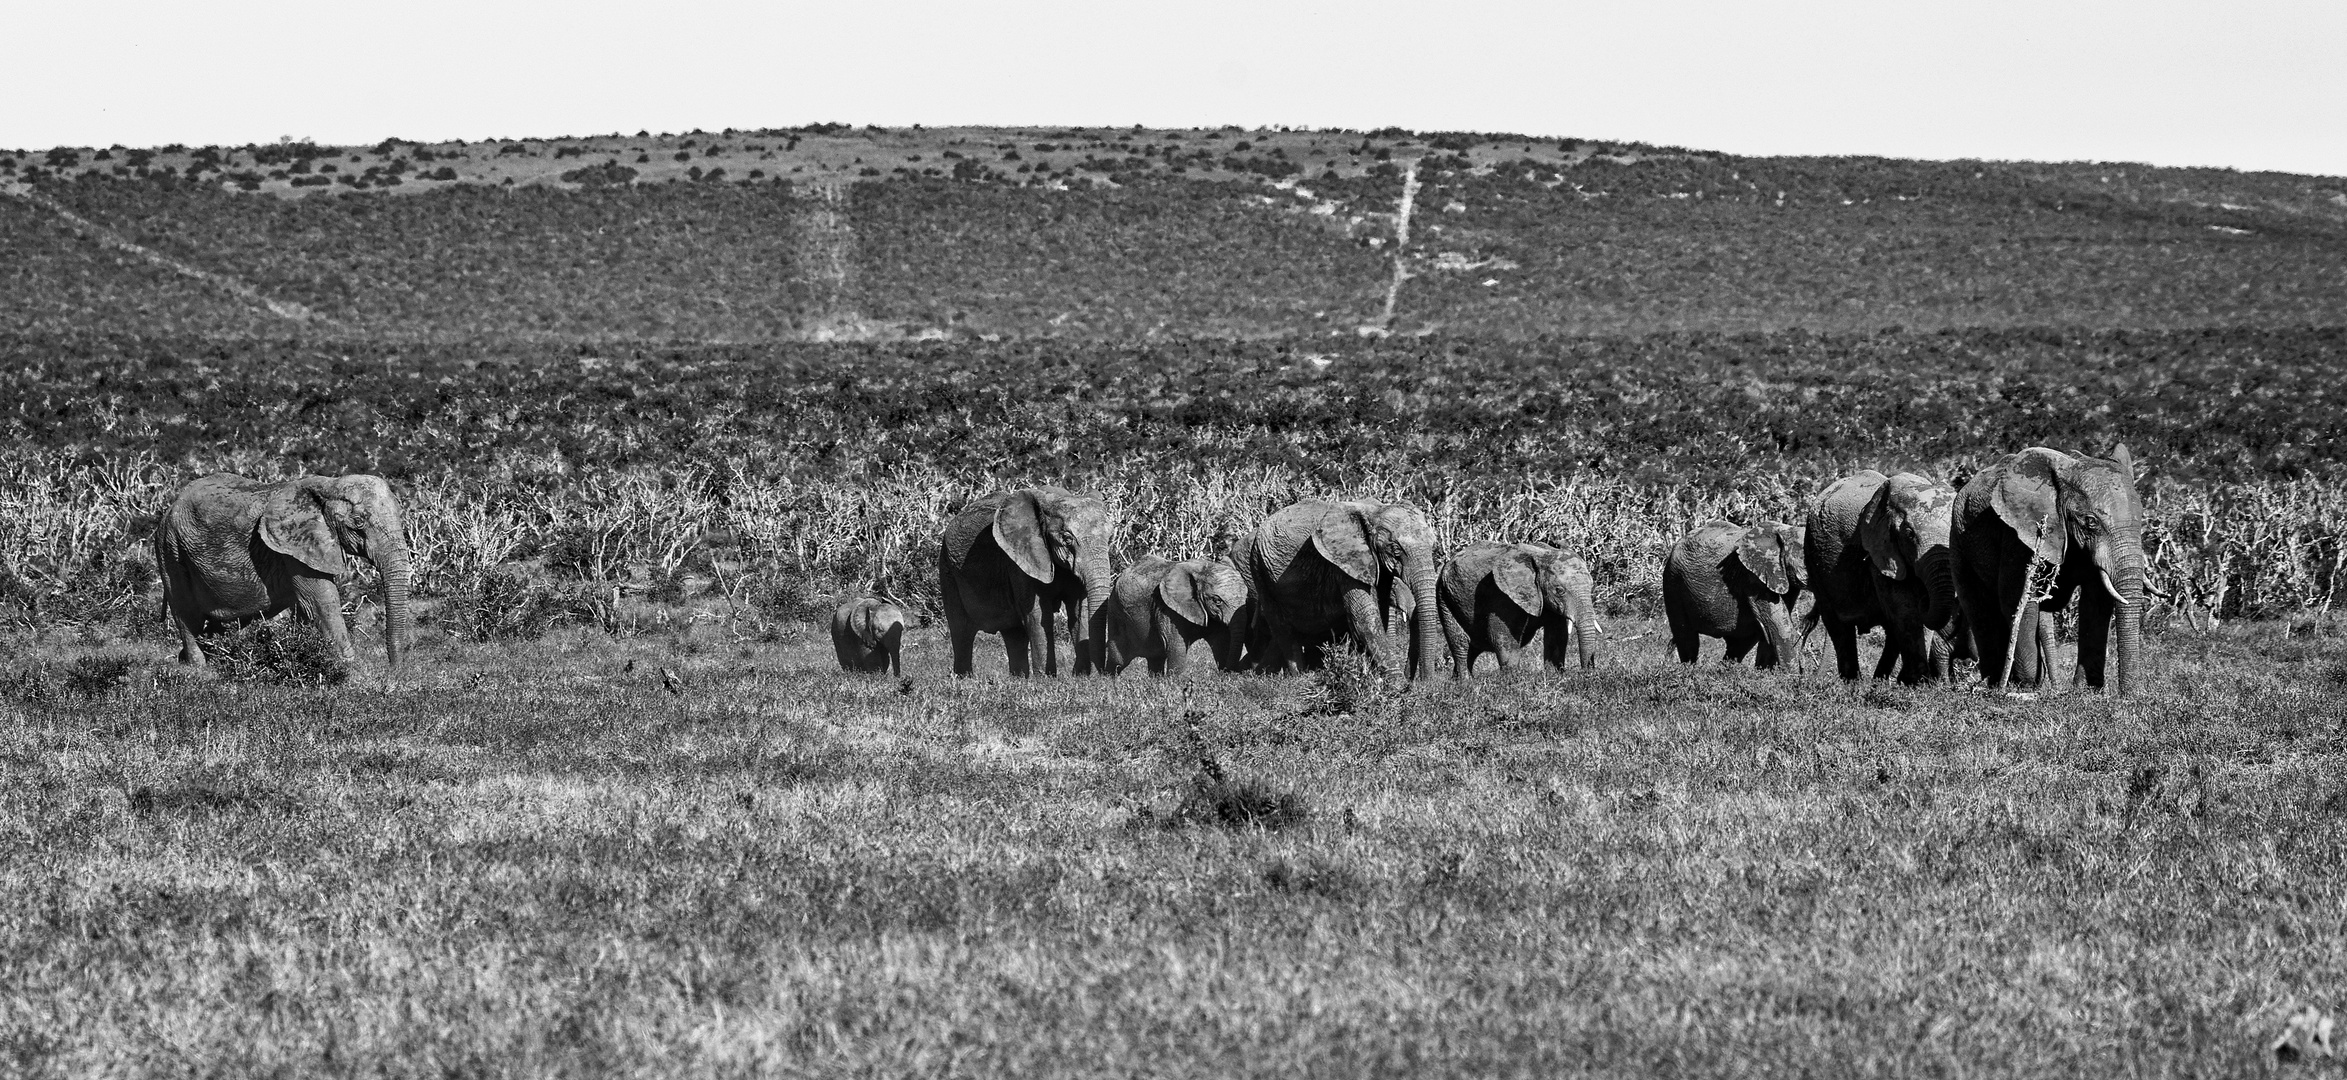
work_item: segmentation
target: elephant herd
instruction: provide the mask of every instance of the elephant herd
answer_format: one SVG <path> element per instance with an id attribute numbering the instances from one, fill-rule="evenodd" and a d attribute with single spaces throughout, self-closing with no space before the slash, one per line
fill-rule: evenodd
<path id="1" fill-rule="evenodd" d="M 1508 668 L 1539 631 L 1549 667 L 1596 664 L 1591 567 L 1577 555 L 1537 543 L 1472 542 L 1438 564 L 1435 532 L 1421 511 L 1399 503 L 1307 500 L 1279 509 L 1212 558 L 1145 557 L 1112 574 L 1110 516 L 1099 499 L 1051 486 L 995 493 L 967 504 L 946 523 L 939 548 L 939 586 L 955 675 L 971 675 L 977 634 L 999 634 L 1012 675 L 1057 674 L 1063 624 L 1074 673 L 1119 673 L 1137 659 L 1153 674 L 1180 673 L 1192 644 L 1205 639 L 1219 669 L 1278 673 L 1316 667 L 1330 646 L 1357 648 L 1382 675 L 1433 678 L 1443 657 L 1460 678 L 1487 652 Z M 1955 491 L 1920 474 L 1865 471 L 1833 482 L 1812 501 L 1803 524 L 1704 522 L 1667 552 L 1661 586 L 1672 646 L 1691 663 L 1704 636 L 1722 638 L 1732 662 L 1757 648 L 1756 665 L 1773 667 L 1797 650 L 1795 603 L 1811 592 L 1808 630 L 1824 625 L 1843 679 L 1859 677 L 1858 634 L 1880 627 L 1886 641 L 1874 675 L 1912 683 L 1948 677 L 1955 659 L 1972 658 L 1988 685 L 2041 685 L 2053 669 L 2051 613 L 2079 594 L 2077 683 L 2103 687 L 2115 636 L 2118 692 L 2137 683 L 2146 568 L 2133 461 L 2124 445 L 2100 459 L 2035 446 L 1993 464 Z M 187 484 L 161 519 L 154 540 L 166 607 L 181 636 L 183 663 L 204 664 L 199 634 L 297 606 L 350 657 L 338 586 L 354 557 L 374 562 L 385 580 L 388 662 L 398 667 L 410 633 L 408 552 L 398 504 L 376 476 L 303 477 L 270 485 L 220 473 Z M 831 635 L 844 670 L 899 672 L 907 613 L 879 598 L 853 597 L 834 611 Z"/>
<path id="2" fill-rule="evenodd" d="M 1948 677 L 1955 659 L 1972 658 L 1988 686 L 2040 686 L 2053 675 L 2053 627 L 2044 614 L 2066 609 L 2077 594 L 2077 684 L 2101 689 L 2115 659 L 2117 693 L 2128 693 L 2139 680 L 2146 574 L 2142 511 L 2131 454 L 2123 444 L 2101 459 L 2034 446 L 1979 471 L 1957 491 L 1919 474 L 1866 471 L 1836 480 L 1814 499 L 1801 527 L 1768 520 L 1748 527 L 1714 521 L 1694 528 L 1665 558 L 1663 595 L 1672 641 L 1682 660 L 1693 662 L 1702 636 L 1723 638 L 1731 661 L 1758 646 L 1757 666 L 1772 666 L 1793 646 L 1793 606 L 1804 590 L 1814 594 L 1807 626 L 1825 626 L 1842 679 L 1859 677 L 1858 634 L 1880 627 L 1886 642 L 1873 674 L 1911 684 Z"/>

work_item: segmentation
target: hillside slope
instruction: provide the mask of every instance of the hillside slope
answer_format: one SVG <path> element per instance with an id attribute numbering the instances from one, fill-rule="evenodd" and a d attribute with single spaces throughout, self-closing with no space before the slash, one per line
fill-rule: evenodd
<path id="1" fill-rule="evenodd" d="M 861 133 L 827 126 L 803 130 L 433 145 L 76 151 L 0 156 L 0 185 L 37 191 L 127 239 L 327 317 L 322 326 L 277 326 L 242 302 L 88 250 L 22 200 L 0 198 L 0 241 L 14 257 L 0 288 L 4 329 L 289 333 L 400 340 L 759 339 L 933 336 L 1349 335 L 1378 315 L 1390 277 L 1402 165 L 1417 160 L 1422 178 L 1395 331 L 1498 334 L 2049 326 L 2129 328 L 2338 323 L 2347 311 L 2347 180 L 2115 165 L 1755 158 L 1578 141 L 1406 133 L 957 129 Z"/>

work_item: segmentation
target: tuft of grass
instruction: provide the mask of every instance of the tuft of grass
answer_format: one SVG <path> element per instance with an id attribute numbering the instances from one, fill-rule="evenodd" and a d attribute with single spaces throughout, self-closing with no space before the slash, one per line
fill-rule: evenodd
<path id="1" fill-rule="evenodd" d="M 1232 777 L 1211 755 L 1202 757 L 1189 794 L 1167 819 L 1167 825 L 1175 827 L 1197 824 L 1233 829 L 1259 828 L 1274 831 L 1302 824 L 1310 817 L 1310 806 L 1302 795 L 1278 787 L 1260 779 Z"/>
<path id="2" fill-rule="evenodd" d="M 81 656 L 67 668 L 64 677 L 64 688 L 74 696 L 88 698 L 102 697 L 129 685 L 133 661 L 129 656 L 101 654 Z"/>
<path id="3" fill-rule="evenodd" d="M 336 685 L 347 679 L 350 670 L 332 641 L 319 629 L 299 621 L 260 620 L 241 628 L 209 637 L 202 643 L 206 658 L 225 679 L 293 685 Z"/>

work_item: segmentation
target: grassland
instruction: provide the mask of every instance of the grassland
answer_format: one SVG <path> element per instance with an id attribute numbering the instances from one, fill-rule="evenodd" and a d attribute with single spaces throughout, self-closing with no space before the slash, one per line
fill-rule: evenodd
<path id="1" fill-rule="evenodd" d="M 1785 159 L 1459 133 L 864 130 L 794 130 L 423 145 L 0 151 L 0 821 L 0 1075 L 1564 1075 L 2259 1074 L 2286 1013 L 2346 1010 L 2347 679 L 2333 606 L 2347 585 L 2347 182 L 2121 165 Z M 873 587 L 931 609 L 938 524 L 969 495 L 1034 480 L 1099 492 L 1117 515 L 1116 558 L 1207 552 L 1217 534 L 1305 495 L 1402 497 L 1428 508 L 1445 543 L 1541 538 L 1590 556 L 1611 632 L 1599 670 L 1386 689 L 1352 676 L 1007 682 L 990 647 L 975 681 L 946 680 L 940 630 L 913 631 L 904 681 L 839 675 L 810 618 L 836 593 Z M 1839 685 L 1812 646 L 1806 674 L 1671 664 L 1653 622 L 1659 553 L 1695 519 L 1795 514 L 1819 484 L 1857 466 L 1920 468 L 1950 481 L 2029 443 L 2100 452 L 2125 440 L 2144 464 L 2154 593 L 2147 692 L 2132 699 Z M 353 591 L 362 661 L 335 686 L 195 677 L 167 663 L 146 536 L 171 489 L 215 468 L 258 476 L 367 470 L 393 478 L 418 552 L 419 646 L 401 679 L 385 678 L 369 579 Z M 1394 269 L 1392 205 L 1409 160 L 1426 181 L 1391 336 L 1364 333 Z"/>
<path id="2" fill-rule="evenodd" d="M 2347 677 L 2334 644 L 2258 628 L 2154 637 L 2149 694 L 2131 702 L 1919 691 L 1668 662 L 1651 625 L 1622 622 L 1600 672 L 1417 687 L 1332 716 L 1313 683 L 1263 678 L 955 683 L 939 676 L 941 639 L 915 634 L 907 682 L 839 675 L 812 635 L 741 644 L 712 628 L 486 647 L 427 633 L 412 680 L 310 689 L 184 681 L 140 642 L 35 642 L 31 658 L 135 653 L 126 687 L 0 707 L 0 874 L 15 901 L 0 913 L 0 1051 L 13 1075 L 1092 1075 L 1509 1075 L 2260 1074 L 2279 1017 L 2302 1002 L 2333 1008 L 2347 964 L 2347 777 Z M 1218 825 L 1218 809 L 1285 793 L 1303 804 L 1274 828 Z M 660 689 L 660 667 L 681 672 L 681 696 Z"/>

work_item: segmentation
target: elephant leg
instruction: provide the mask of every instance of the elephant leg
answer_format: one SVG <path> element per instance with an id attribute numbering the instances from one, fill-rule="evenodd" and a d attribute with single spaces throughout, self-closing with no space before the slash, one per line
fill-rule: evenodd
<path id="1" fill-rule="evenodd" d="M 1846 681 L 1853 681 L 1859 678 L 1859 664 L 1856 626 L 1829 616 L 1822 620 L 1835 654 L 1839 677 Z"/>
<path id="2" fill-rule="evenodd" d="M 901 662 L 901 645 L 892 644 L 888 651 L 887 656 L 889 673 L 893 676 L 902 677 Z"/>
<path id="3" fill-rule="evenodd" d="M 342 613 L 340 593 L 333 579 L 303 575 L 296 575 L 293 586 L 301 613 L 324 632 L 346 662 L 355 659 L 355 654 Z"/>
<path id="4" fill-rule="evenodd" d="M 1496 611 L 1485 614 L 1481 630 L 1490 650 L 1495 656 L 1502 671 L 1510 669 L 1516 664 L 1518 648 L 1513 632 L 1501 614 Z"/>
<path id="5" fill-rule="evenodd" d="M 1896 656 L 1899 662 L 1898 681 L 1904 685 L 1918 685 L 1925 679 L 1929 661 L 1924 638 L 1924 629 L 1920 626 L 1887 626 L 1885 656 Z"/>
<path id="6" fill-rule="evenodd" d="M 952 658 L 952 671 L 956 677 L 968 677 L 974 673 L 974 644 L 976 629 L 960 597 L 960 588 L 952 572 L 944 567 L 941 558 L 941 603 L 948 627 Z"/>
<path id="7" fill-rule="evenodd" d="M 1888 680 L 1898 671 L 1902 656 L 1897 638 L 1886 627 L 1885 642 L 1872 677 L 1877 680 Z"/>
<path id="8" fill-rule="evenodd" d="M 2054 677 L 2056 638 L 2054 620 L 2040 611 L 2034 613 L 2036 625 L 2034 636 L 2036 640 L 2037 678 L 2039 685 L 2049 685 Z"/>
<path id="9" fill-rule="evenodd" d="M 2077 652 L 2073 684 L 2099 689 L 2104 687 L 2114 604 L 2106 592 L 2091 586 L 2078 589 L 2078 607 Z"/>
<path id="10" fill-rule="evenodd" d="M 1693 629 L 1689 615 L 1681 610 L 1681 603 L 1666 592 L 1665 601 L 1667 623 L 1674 648 L 1681 662 L 1690 664 L 1698 662 L 1700 648 L 1700 635 Z"/>
<path id="11" fill-rule="evenodd" d="M 1724 662 L 1733 664 L 1742 662 L 1745 656 L 1753 650 L 1756 644 L 1766 648 L 1759 635 L 1749 637 L 1729 637 L 1722 639 L 1726 647 L 1724 658 Z"/>
<path id="12" fill-rule="evenodd" d="M 1105 643 L 1103 673 L 1111 676 L 1119 674 L 1130 660 L 1119 641 L 1112 638 Z"/>
<path id="13" fill-rule="evenodd" d="M 1391 655 L 1390 643 L 1383 631 L 1383 611 L 1372 591 L 1365 588 L 1347 588 L 1343 594 L 1343 602 L 1346 608 L 1353 635 L 1362 649 L 1367 653 L 1372 666 L 1381 677 L 1391 678 L 1399 672 Z"/>
<path id="14" fill-rule="evenodd" d="M 171 621 L 176 629 L 181 642 L 180 662 L 185 665 L 203 667 L 208 664 L 202 649 L 196 627 L 190 617 L 167 603 L 166 607 Z"/>
<path id="15" fill-rule="evenodd" d="M 1030 644 L 1040 643 L 1039 651 L 1031 662 L 1031 670 L 1038 667 L 1046 676 L 1059 676 L 1058 653 L 1058 604 L 1037 596 L 1034 602 L 1031 626 Z"/>

